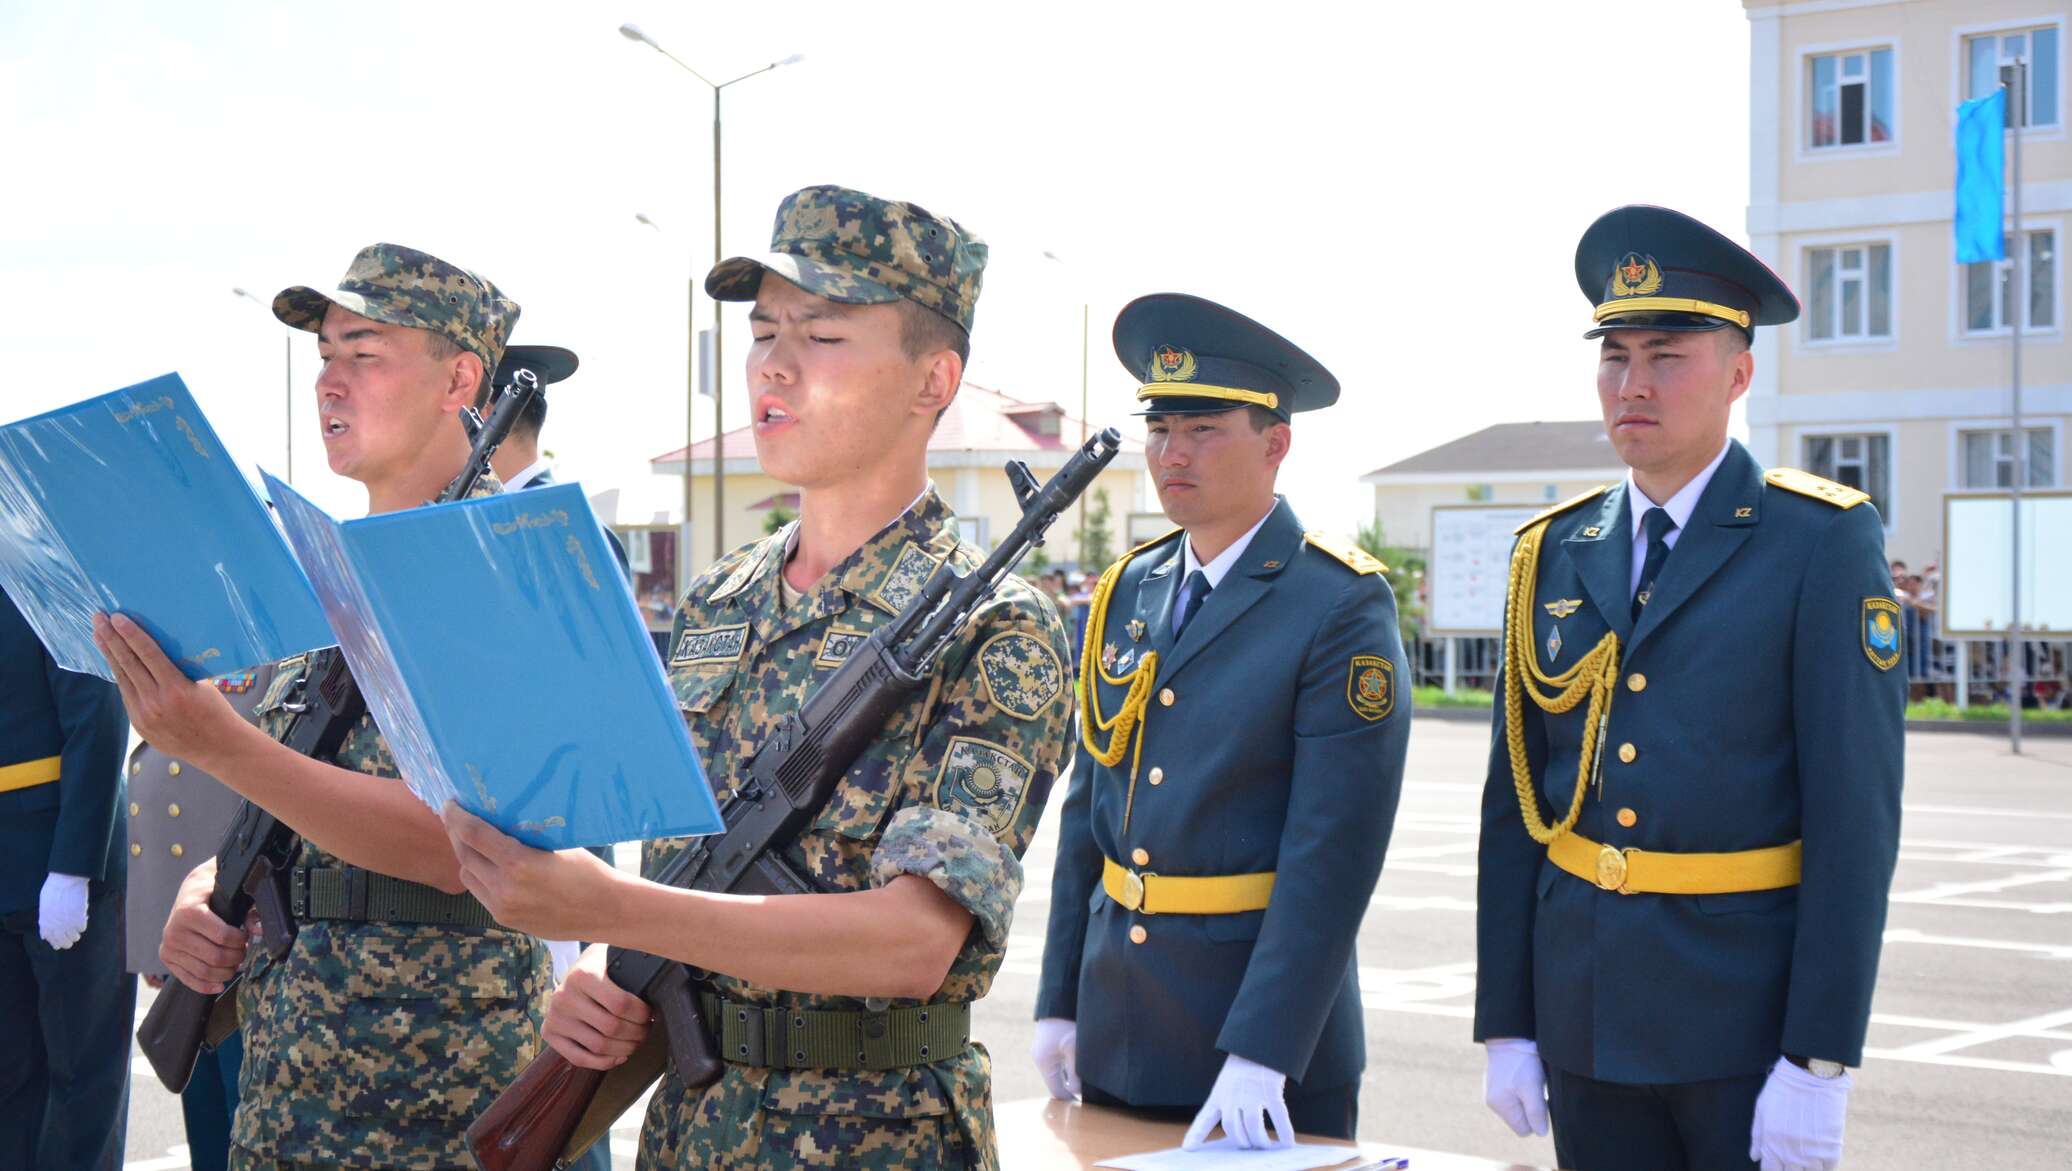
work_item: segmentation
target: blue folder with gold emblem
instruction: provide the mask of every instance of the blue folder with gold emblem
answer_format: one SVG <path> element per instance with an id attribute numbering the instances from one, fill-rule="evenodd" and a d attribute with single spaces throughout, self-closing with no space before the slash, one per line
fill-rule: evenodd
<path id="1" fill-rule="evenodd" d="M 269 475 L 265 484 L 364 695 L 409 787 L 436 810 L 450 799 L 532 846 L 554 849 L 718 832 L 723 824 L 658 658 L 619 567 L 580 486 L 573 483 L 382 514 L 340 523 Z"/>
<path id="2" fill-rule="evenodd" d="M 220 675 L 335 643 L 309 583 L 255 494 L 177 374 L 171 374 L 0 427 L 0 580 L 60 667 L 112 679 L 111 671 L 90 639 L 94 613 L 120 611 L 139 623 L 191 679 Z"/>

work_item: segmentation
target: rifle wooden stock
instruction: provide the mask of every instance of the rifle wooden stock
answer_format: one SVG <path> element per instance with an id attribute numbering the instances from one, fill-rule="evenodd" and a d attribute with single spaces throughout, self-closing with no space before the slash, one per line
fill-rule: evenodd
<path id="1" fill-rule="evenodd" d="M 196 992 L 175 978 L 170 978 L 158 994 L 137 1033 L 140 1046 L 162 1084 L 175 1093 L 182 1092 L 190 1077 L 207 1032 L 209 1020 L 217 999 L 215 995 Z"/>
<path id="2" fill-rule="evenodd" d="M 602 1083 L 606 1071 L 577 1067 L 550 1049 L 545 1049 L 467 1130 L 468 1149 L 482 1171 L 550 1171 L 556 1165 Z"/>

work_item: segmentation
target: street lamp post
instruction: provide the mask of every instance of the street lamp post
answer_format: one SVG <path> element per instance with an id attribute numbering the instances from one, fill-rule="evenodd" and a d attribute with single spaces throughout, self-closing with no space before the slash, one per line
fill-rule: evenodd
<path id="1" fill-rule="evenodd" d="M 1088 437 L 1089 396 L 1088 392 L 1089 374 L 1089 327 L 1090 303 L 1082 298 L 1082 390 L 1080 408 L 1080 444 L 1083 449 Z M 1076 501 L 1077 517 L 1076 550 L 1080 573 L 1088 573 L 1086 534 L 1086 492 Z M 1045 258 L 1069 268 L 1069 264 L 1053 251 L 1045 250 L 1042 254 Z"/>
<path id="2" fill-rule="evenodd" d="M 284 336 L 284 482 L 291 484 L 293 480 L 292 461 L 292 402 L 294 394 L 292 363 L 293 333 L 288 331 Z M 241 287 L 233 287 L 231 291 L 236 296 L 253 302 L 270 311 L 270 305 Z"/>
<path id="3" fill-rule="evenodd" d="M 630 40 L 647 45 L 711 88 L 713 93 L 713 178 L 714 264 L 723 259 L 722 212 L 721 95 L 725 88 L 766 72 L 803 60 L 803 54 L 794 54 L 724 82 L 715 83 L 657 43 L 633 23 L 621 24 L 619 33 Z M 722 557 L 727 549 L 724 531 L 724 466 L 722 304 L 713 300 L 712 386 L 715 429 L 713 525 L 714 558 Z M 687 397 L 687 410 L 694 407 L 695 386 Z M 687 443 L 685 457 L 687 478 L 692 454 Z M 687 495 L 685 524 L 689 525 L 689 501 Z M 696 358 L 690 363 L 695 379 Z M 690 344 L 695 351 L 695 329 Z"/>
<path id="4" fill-rule="evenodd" d="M 677 546 L 677 588 L 679 593 L 689 585 L 692 560 L 691 542 L 693 507 L 693 481 L 692 459 L 695 436 L 695 403 L 699 365 L 697 351 L 698 336 L 695 320 L 697 282 L 694 274 L 687 277 L 686 317 L 687 325 L 686 408 L 684 459 L 681 475 L 682 517 Z M 636 212 L 635 219 L 640 223 L 666 236 L 662 226 L 644 213 Z"/>

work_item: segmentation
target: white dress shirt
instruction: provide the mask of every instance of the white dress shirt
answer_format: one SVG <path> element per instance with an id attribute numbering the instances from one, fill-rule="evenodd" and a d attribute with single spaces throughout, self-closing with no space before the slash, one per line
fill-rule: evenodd
<path id="1" fill-rule="evenodd" d="M 1277 500 L 1254 525 L 1209 563 L 1202 564 L 1193 549 L 1191 535 L 1184 542 L 1182 585 L 1171 616 L 1174 633 L 1179 633 L 1181 615 L 1185 612 L 1189 594 L 1187 579 L 1197 570 L 1202 572 L 1210 590 L 1216 588 L 1240 559 L 1251 541 L 1278 504 Z"/>
<path id="2" fill-rule="evenodd" d="M 504 482 L 504 490 L 515 491 L 523 489 L 533 481 L 553 467 L 553 460 L 549 456 L 541 455 L 526 467 Z"/>
<path id="3" fill-rule="evenodd" d="M 1731 438 L 1708 465 L 1666 502 L 1655 503 L 1638 486 L 1630 469 L 1626 481 L 1629 503 L 1632 546 L 1629 594 L 1638 590 L 1648 542 L 1643 520 L 1648 508 L 1659 506 L 1665 510 L 1675 525 L 1664 537 L 1665 544 L 1673 549 L 1695 509 L 1696 504 L 1731 447 Z"/>

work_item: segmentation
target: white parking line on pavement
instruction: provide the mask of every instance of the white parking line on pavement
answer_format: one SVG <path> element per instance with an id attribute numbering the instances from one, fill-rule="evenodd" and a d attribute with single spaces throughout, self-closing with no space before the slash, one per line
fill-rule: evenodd
<path id="1" fill-rule="evenodd" d="M 1935 814 L 1969 816 L 2010 817 L 2028 820 L 2061 820 L 2072 821 L 2072 813 L 2039 811 L 1998 807 L 1988 807 L 1922 804 L 1903 804 L 1903 814 Z"/>
<path id="2" fill-rule="evenodd" d="M 1972 948 L 2028 953 L 2054 959 L 2072 959 L 2072 945 L 2058 945 L 1933 935 L 1911 928 L 1888 929 L 1883 937 L 1886 944 L 1900 943 Z"/>

